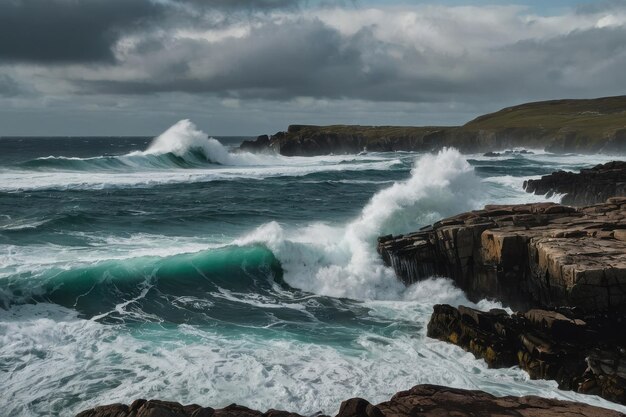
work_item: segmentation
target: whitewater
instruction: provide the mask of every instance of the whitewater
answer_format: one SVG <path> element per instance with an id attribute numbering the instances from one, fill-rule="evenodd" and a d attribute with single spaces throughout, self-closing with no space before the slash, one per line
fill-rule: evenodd
<path id="1" fill-rule="evenodd" d="M 182 120 L 155 138 L 0 138 L 0 387 L 0 411 L 11 416 L 55 415 L 70 416 L 95 405 L 152 398 L 221 407 L 234 402 L 258 409 L 283 408 L 304 414 L 335 413 L 342 399 L 358 396 L 377 403 L 416 384 L 427 383 L 482 390 L 498 395 L 537 395 L 575 400 L 626 411 L 623 407 L 601 399 L 558 390 L 554 381 L 530 381 L 526 373 L 516 368 L 494 370 L 461 349 L 426 337 L 426 325 L 434 304 L 470 305 L 482 309 L 508 306 L 485 300 L 473 305 L 446 277 L 435 277 L 406 288 L 381 261 L 375 250 L 377 236 L 410 232 L 446 216 L 487 204 L 544 201 L 544 197 L 523 193 L 522 182 L 559 169 L 576 170 L 610 160 L 609 155 L 556 155 L 541 151 L 496 157 L 464 155 L 451 148 L 430 154 L 403 152 L 321 156 L 310 158 L 236 152 L 240 138 L 210 138 L 189 120 Z"/>

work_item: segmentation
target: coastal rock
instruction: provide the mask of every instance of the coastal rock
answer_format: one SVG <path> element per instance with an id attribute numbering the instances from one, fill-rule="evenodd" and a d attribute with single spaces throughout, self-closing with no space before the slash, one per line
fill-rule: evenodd
<path id="1" fill-rule="evenodd" d="M 626 196 L 626 161 L 613 161 L 605 164 L 601 164 L 589 169 L 583 169 L 578 173 L 558 171 L 535 180 L 524 181 L 524 188 L 527 192 L 541 195 L 566 194 L 562 199 L 563 204 L 578 206 L 601 203 L 614 196 Z"/>
<path id="2" fill-rule="evenodd" d="M 332 154 L 357 153 L 366 148 L 370 151 L 412 151 L 431 152 L 447 147 L 454 147 L 465 153 L 492 152 L 520 147 L 545 149 L 552 152 L 605 153 L 626 153 L 626 96 L 582 100 L 557 100 L 524 104 L 503 109 L 497 112 L 481 116 L 461 126 L 428 126 L 422 127 L 400 126 L 380 126 L 338 125 L 325 126 L 291 125 L 286 132 L 279 132 L 271 136 L 260 136 L 255 142 L 245 141 L 240 149 L 253 151 L 270 150 L 288 156 L 310 156 Z"/>
<path id="3" fill-rule="evenodd" d="M 511 396 L 497 397 L 481 391 L 474 391 L 431 385 L 418 385 L 408 390 L 399 392 L 388 401 L 375 405 L 362 398 L 354 398 L 343 402 L 336 417 L 440 417 L 444 416 L 467 417 L 493 417 L 506 416 L 529 417 L 626 417 L 624 413 L 579 403 L 542 398 L 534 396 L 516 397 Z M 79 413 L 76 417 L 246 417 L 303 417 L 298 414 L 281 411 L 270 410 L 264 413 L 235 405 L 220 409 L 204 408 L 196 405 L 186 406 L 169 402 L 137 400 L 130 407 L 119 404 L 99 407 Z"/>
<path id="4" fill-rule="evenodd" d="M 189 405 L 185 405 L 175 402 L 139 399 L 134 401 L 130 406 L 119 404 L 115 404 L 96 407 L 79 413 L 76 417 L 301 417 L 299 415 L 287 412 L 274 410 L 270 410 L 264 413 L 241 406 L 236 404 L 232 404 L 222 409 L 215 409 L 208 407 L 202 407 L 195 404 Z"/>
<path id="5" fill-rule="evenodd" d="M 598 395 L 615 402 L 626 404 L 626 335 L 623 331 L 626 315 L 614 315 L 609 317 L 601 314 L 589 315 L 579 315 L 573 309 L 561 309 L 561 311 L 531 310 L 525 313 L 508 314 L 503 310 L 495 309 L 488 312 L 483 312 L 462 306 L 457 308 L 447 305 L 436 305 L 428 325 L 428 336 L 457 345 L 483 359 L 491 369 L 518 366 L 527 371 L 532 379 L 548 379 L 557 381 L 559 388 L 586 394 Z"/>
<path id="6" fill-rule="evenodd" d="M 420 231 L 405 235 L 379 237 L 378 250 L 384 262 L 393 268 L 400 279 L 407 284 L 435 276 L 449 276 L 474 301 L 486 298 L 497 299 L 516 309 L 545 308 L 568 306 L 591 312 L 610 312 L 626 310 L 626 204 L 626 198 L 611 198 L 605 203 L 577 209 L 553 203 L 544 203 L 513 205 L 490 205 L 485 208 L 444 219 Z"/>

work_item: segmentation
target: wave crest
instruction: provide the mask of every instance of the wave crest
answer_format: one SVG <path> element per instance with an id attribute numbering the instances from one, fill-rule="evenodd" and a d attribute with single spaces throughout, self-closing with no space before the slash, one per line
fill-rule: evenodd
<path id="1" fill-rule="evenodd" d="M 381 234 L 410 232 L 420 226 L 454 213 L 473 208 L 477 205 L 474 197 L 480 195 L 481 183 L 464 157 L 456 149 L 445 149 L 436 154 L 428 154 L 416 159 L 410 179 L 398 182 L 374 195 L 355 220 L 343 226 L 335 227 L 323 224 L 315 224 L 289 232 L 275 222 L 267 223 L 235 243 L 242 245 L 261 242 L 270 248 L 282 264 L 285 274 L 284 279 L 291 286 L 322 295 L 366 299 L 397 299 L 406 297 L 405 288 L 397 279 L 393 270 L 385 266 L 376 252 L 376 239 Z"/>
<path id="2" fill-rule="evenodd" d="M 145 151 L 134 151 L 124 155 L 113 156 L 107 155 L 85 158 L 54 156 L 44 157 L 22 163 L 20 167 L 30 169 L 46 169 L 88 171 L 115 171 L 182 168 L 201 168 L 211 164 L 233 166 L 266 165 L 275 163 L 276 157 L 269 155 L 256 155 L 249 153 L 232 153 L 216 139 L 210 137 L 199 129 L 188 119 L 183 119 L 173 125 L 153 140 Z"/>

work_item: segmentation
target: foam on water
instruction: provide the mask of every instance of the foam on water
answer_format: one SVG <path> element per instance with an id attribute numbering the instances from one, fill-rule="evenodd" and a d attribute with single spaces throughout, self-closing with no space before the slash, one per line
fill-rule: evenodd
<path id="1" fill-rule="evenodd" d="M 530 381 L 526 373 L 516 368 L 492 370 L 462 349 L 424 337 L 434 303 L 473 305 L 449 279 L 435 278 L 404 288 L 375 252 L 377 235 L 408 232 L 445 216 L 493 202 L 543 201 L 518 189 L 522 179 L 557 166 L 566 168 L 607 161 L 601 157 L 526 155 L 515 161 L 494 161 L 494 171 L 475 169 L 454 149 L 419 157 L 412 153 L 372 154 L 357 156 L 332 155 L 310 158 L 233 154 L 206 137 L 189 122 L 181 121 L 162 134 L 145 150 L 115 157 L 125 161 L 121 169 L 83 170 L 0 168 L 0 189 L 21 195 L 19 190 L 127 188 L 240 179 L 296 177 L 318 172 L 319 178 L 286 179 L 275 187 L 302 187 L 303 193 L 323 182 L 374 196 L 359 210 L 356 206 L 353 219 L 307 223 L 308 208 L 294 203 L 293 211 L 302 210 L 304 215 L 289 223 L 270 222 L 237 239 L 242 227 L 199 237 L 197 232 L 181 236 L 161 222 L 145 233 L 109 228 L 83 230 L 80 224 L 73 228 L 65 221 L 49 230 L 35 212 L 0 217 L 0 300 L 14 299 L 50 280 L 46 288 L 60 304 L 14 304 L 0 311 L 0 411 L 16 417 L 53 414 L 68 417 L 91 406 L 148 397 L 220 407 L 235 402 L 260 409 L 281 408 L 309 414 L 319 411 L 333 415 L 342 400 L 358 395 L 376 403 L 421 382 L 484 390 L 497 395 L 539 395 L 575 400 L 626 411 L 624 407 L 600 399 L 558 390 L 552 381 Z M 235 196 L 245 227 L 259 224 L 257 214 L 277 210 L 258 195 Z M 115 194 L 74 191 L 67 204 L 80 204 Z M 141 191 L 151 197 L 146 207 L 170 196 L 167 189 Z M 65 245 L 38 240 L 52 234 L 77 239 Z M 381 189 L 390 179 L 405 175 L 408 160 L 415 159 L 410 177 Z M 184 166 L 154 167 L 163 155 Z M 167 216 L 178 216 L 190 207 L 166 206 Z M 77 286 L 101 286 L 86 297 Z M 483 300 L 475 306 L 483 310 L 501 305 Z M 22 193 L 39 198 L 62 193 Z M 399 176 L 385 176 L 380 173 L 399 168 Z M 109 163 L 108 157 L 97 157 L 99 163 Z M 189 161 L 204 164 L 190 169 Z"/>
<path id="2" fill-rule="evenodd" d="M 425 323 L 434 302 L 450 302 L 463 300 L 415 288 L 423 297 L 409 302 L 367 302 L 372 320 L 379 321 L 386 331 L 382 332 L 365 328 L 338 328 L 350 341 L 341 345 L 302 341 L 281 335 L 280 327 L 259 333 L 235 333 L 231 336 L 196 326 L 180 325 L 174 328 L 148 324 L 133 330 L 81 319 L 72 310 L 48 304 L 18 306 L 8 311 L 0 310 L 0 357 L 19 355 L 20 362 L 2 370 L 11 373 L 11 384 L 3 383 L 4 390 L 0 405 L 7 415 L 18 416 L 53 414 L 68 417 L 87 407 L 145 397 L 209 405 L 219 407 L 235 402 L 259 409 L 278 408 L 292 410 L 306 415 L 320 411 L 332 415 L 344 399 L 356 396 L 364 397 L 374 403 L 386 400 L 394 393 L 420 383 L 437 384 L 469 389 L 481 389 L 499 395 L 539 395 L 586 402 L 624 411 L 626 408 L 594 397 L 556 390 L 556 384 L 549 381 L 531 381 L 524 372 L 516 368 L 493 370 L 458 347 L 425 338 Z M 416 285 L 434 286 L 448 294 L 456 292 L 445 281 L 427 282 Z M 28 395 L 30 402 L 9 400 Z"/>
<path id="3" fill-rule="evenodd" d="M 302 176 L 314 173 L 373 170 L 387 170 L 402 163 L 401 159 L 377 155 L 331 155 L 307 158 L 303 157 L 286 157 L 276 154 L 254 154 L 243 152 L 231 152 L 217 140 L 209 137 L 188 120 L 181 120 L 154 139 L 145 151 L 135 151 L 121 156 L 102 156 L 83 158 L 49 156 L 22 164 L 17 168 L 0 168 L 0 191 L 11 192 L 31 190 L 96 190 L 112 188 L 151 187 L 166 184 L 193 183 L 245 179 L 261 180 L 267 178 L 285 176 Z"/>
<path id="4" fill-rule="evenodd" d="M 404 291 L 404 286 L 396 279 L 393 270 L 383 265 L 375 250 L 376 238 L 382 234 L 406 232 L 450 214 L 477 206 L 475 196 L 480 194 L 481 183 L 473 173 L 471 167 L 459 152 L 453 149 L 445 149 L 435 155 L 429 154 L 417 158 L 409 180 L 396 183 L 374 195 L 357 219 L 342 227 L 333 227 L 322 224 L 315 224 L 295 230 L 285 230 L 276 222 L 265 224 L 247 236 L 235 242 L 240 245 L 261 242 L 267 245 L 281 262 L 285 271 L 285 280 L 292 286 L 323 295 L 367 299 L 398 299 Z"/>

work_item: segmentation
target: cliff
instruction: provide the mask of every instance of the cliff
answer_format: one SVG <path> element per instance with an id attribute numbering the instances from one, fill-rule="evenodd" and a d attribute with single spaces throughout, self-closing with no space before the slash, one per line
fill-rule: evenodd
<path id="1" fill-rule="evenodd" d="M 523 417 L 626 417 L 623 413 L 579 403 L 530 396 L 522 397 L 496 397 L 480 391 L 473 391 L 430 385 L 419 385 L 408 390 L 397 393 L 390 400 L 377 405 L 370 404 L 366 399 L 353 398 L 343 402 L 336 417 L 434 417 L 445 416 L 468 417 L 514 416 Z M 130 406 L 119 404 L 97 407 L 80 413 L 76 417 L 302 417 L 301 415 L 284 411 L 270 410 L 264 413 L 234 404 L 222 409 L 216 409 L 194 405 L 185 406 L 171 402 L 136 400 Z"/>
<path id="2" fill-rule="evenodd" d="M 558 171 L 537 180 L 529 180 L 524 182 L 524 188 L 527 192 L 542 195 L 565 194 L 560 201 L 564 204 L 578 206 L 601 203 L 614 196 L 626 196 L 626 161 L 613 161 L 605 164 L 601 164 L 589 169 L 583 169 L 578 173 Z"/>
<path id="3" fill-rule="evenodd" d="M 447 147 L 454 147 L 465 153 L 494 151 L 517 147 L 540 148 L 554 152 L 607 153 L 626 153 L 626 96 L 582 100 L 559 100 L 522 104 L 479 117 L 462 126 L 446 127 L 352 126 L 345 125 L 323 126 L 291 125 L 286 132 L 279 132 L 271 136 L 261 135 L 254 141 L 246 141 L 240 146 L 243 151 L 275 151 L 288 156 L 300 155 L 305 156 L 362 152 L 365 148 L 369 151 L 432 151 Z"/>
<path id="4" fill-rule="evenodd" d="M 448 276 L 474 300 L 492 298 L 518 309 L 569 306 L 592 312 L 613 312 L 626 310 L 626 198 L 615 197 L 602 204 L 585 207 L 579 209 L 552 203 L 527 204 L 510 206 L 495 205 L 442 220 L 425 229 L 411 234 L 379 237 L 378 250 L 386 264 L 392 266 L 400 279 L 408 284 L 433 276 Z"/>

